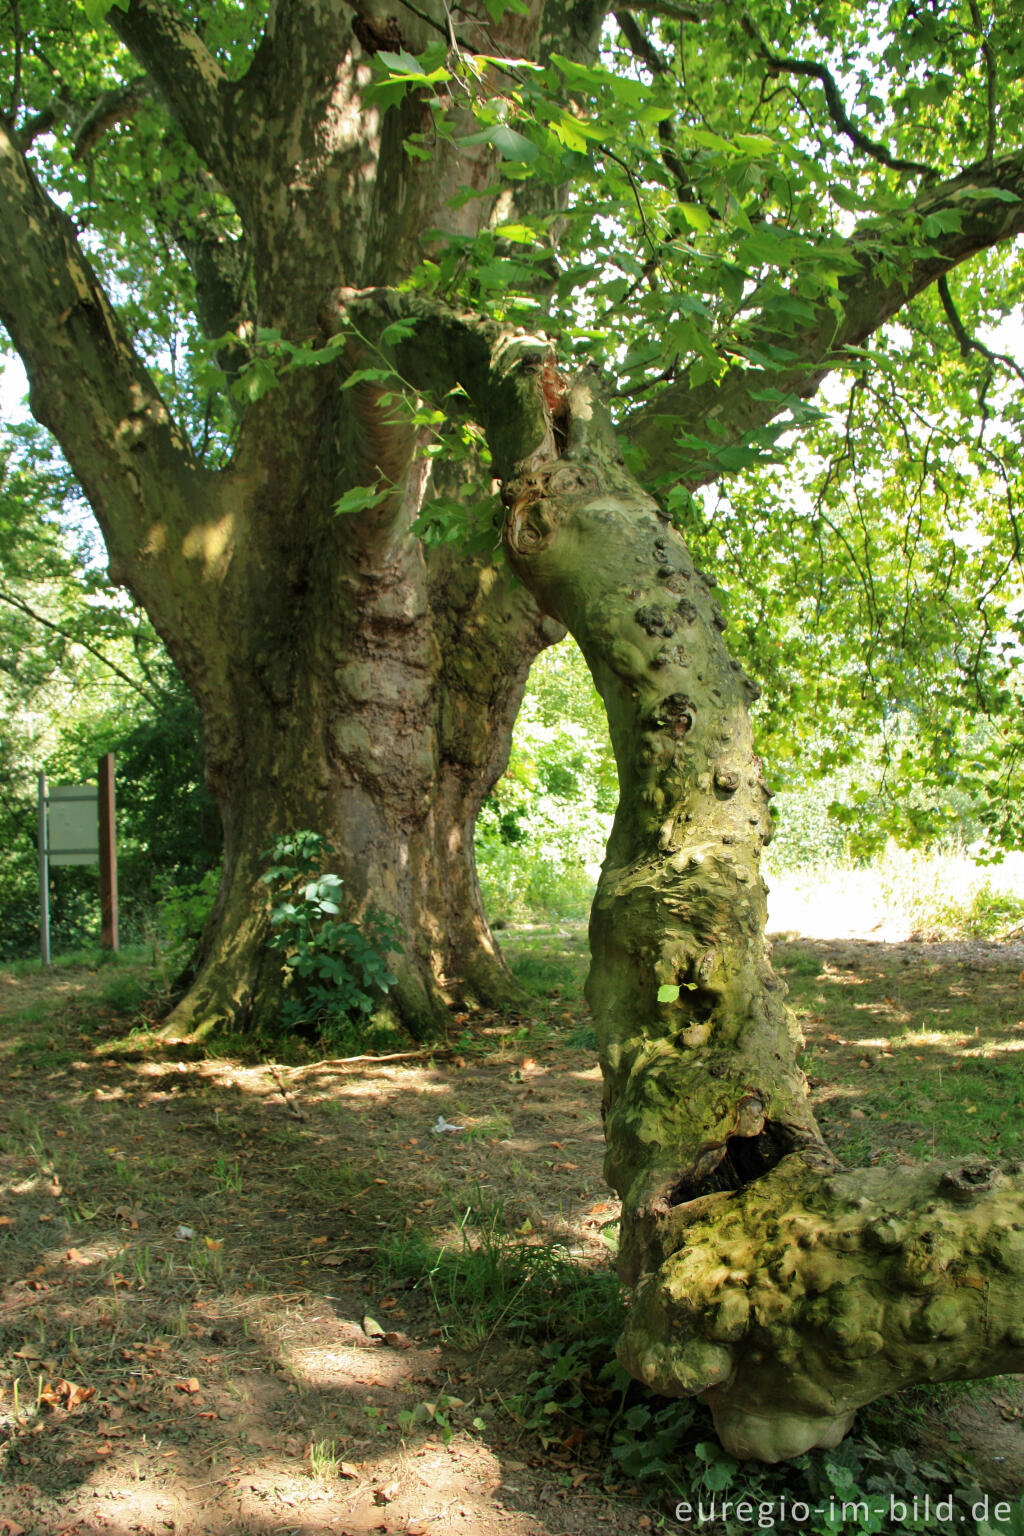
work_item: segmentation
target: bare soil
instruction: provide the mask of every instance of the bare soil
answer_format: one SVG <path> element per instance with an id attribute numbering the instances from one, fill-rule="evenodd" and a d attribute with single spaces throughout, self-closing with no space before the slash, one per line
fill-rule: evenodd
<path id="1" fill-rule="evenodd" d="M 0 1064 L 5 1084 L 0 1146 L 0 1536 L 316 1533 L 404 1532 L 411 1536 L 558 1536 L 671 1529 L 674 1498 L 654 1480 L 639 1488 L 610 1467 L 606 1447 L 577 1434 L 544 1446 L 523 1423 L 538 1349 L 507 1335 L 500 1317 L 440 1314 L 426 1287 L 397 1281 L 380 1256 L 418 1234 L 431 1243 L 462 1242 L 468 1213 L 488 1209 L 519 1242 L 562 1244 L 581 1267 L 608 1266 L 607 1229 L 618 1209 L 603 1181 L 598 1071 L 579 994 L 584 935 L 565 926 L 508 940 L 544 993 L 530 1018 L 457 1017 L 448 1053 L 402 1060 L 275 1064 L 166 1057 L 145 1034 L 129 1036 L 131 977 L 112 998 L 111 970 L 0 976 Z M 947 1155 L 954 1120 L 994 1155 L 1022 1152 L 1024 1015 L 1019 960 L 990 945 L 984 963 L 929 954 L 930 945 L 874 946 L 794 942 L 776 952 L 808 1036 L 808 1069 L 824 1126 L 848 1159 Z M 1024 1484 L 1024 1396 L 1018 1379 L 1002 1378 L 938 1403 L 915 1393 L 906 1410 L 925 1448 L 943 1445 L 984 1488 L 1016 1498 Z"/>

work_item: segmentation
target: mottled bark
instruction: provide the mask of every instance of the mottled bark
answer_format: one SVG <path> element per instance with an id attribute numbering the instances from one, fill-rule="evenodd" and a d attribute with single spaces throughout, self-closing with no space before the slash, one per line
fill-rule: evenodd
<path id="1" fill-rule="evenodd" d="M 0 314 L 27 364 L 35 412 L 57 436 L 94 507 L 110 552 L 111 571 L 147 608 L 198 702 L 225 833 L 225 878 L 193 987 L 168 1024 L 174 1032 L 275 1022 L 280 967 L 264 950 L 267 904 L 260 859 L 278 833 L 308 826 L 329 838 L 356 912 L 375 905 L 396 915 L 403 927 L 395 1000 L 404 1023 L 417 1034 L 444 1027 L 454 1003 L 504 1004 L 521 998 L 486 926 L 475 869 L 472 827 L 481 802 L 504 767 L 529 661 L 561 632 L 486 562 L 423 551 L 408 532 L 427 484 L 414 433 L 367 388 L 338 390 L 355 353 L 333 367 L 300 371 L 244 410 L 232 464 L 217 474 L 202 467 L 140 360 L 65 216 L 40 187 L 19 145 L 0 125 Z M 492 175 L 494 152 L 443 147 L 428 166 L 407 157 L 402 137 L 422 124 L 423 107 L 415 97 L 387 120 L 359 103 L 371 66 L 348 11 L 302 5 L 277 8 L 245 74 L 230 80 L 177 9 L 161 0 L 134 0 L 111 19 L 214 182 L 233 200 L 243 233 L 214 248 L 178 231 L 200 279 L 202 317 L 213 334 L 235 321 L 241 276 L 251 285 L 252 323 L 277 326 L 290 340 L 317 341 L 325 298 L 345 278 L 402 276 L 420 255 L 425 229 L 472 234 L 491 213 L 487 198 L 451 214 L 444 199 L 472 173 L 483 187 Z M 339 519 L 332 506 L 348 488 L 381 480 L 395 490 L 374 511 Z M 540 14 L 538 7 L 490 32 L 500 51 L 529 46 Z M 405 208 L 407 236 L 386 227 L 386 211 Z M 244 360 L 252 328 L 237 348 Z"/>
<path id="2" fill-rule="evenodd" d="M 775 1461 L 839 1442 L 860 1405 L 906 1384 L 1000 1373 L 1024 1367 L 1024 1177 L 977 1163 L 921 1170 L 840 1172 L 813 1120 L 780 985 L 764 949 L 765 897 L 757 856 L 770 831 L 766 793 L 746 714 L 751 685 L 724 648 L 712 580 L 695 569 L 682 540 L 625 469 L 591 380 L 565 390 L 545 441 L 507 484 L 506 544 L 513 564 L 544 609 L 566 624 L 580 644 L 606 705 L 620 777 L 620 801 L 591 918 L 592 965 L 588 983 L 604 1078 L 607 1177 L 622 1197 L 621 1268 L 635 1292 L 619 1354 L 626 1367 L 660 1393 L 705 1396 L 724 1445 L 736 1455 Z M 551 404 L 558 380 L 550 367 L 542 391 Z"/>
<path id="3" fill-rule="evenodd" d="M 335 541 L 303 561 L 304 547 L 262 551 L 263 582 L 250 570 L 240 584 L 240 607 L 258 593 L 254 617 L 240 617 L 232 633 L 234 689 L 228 700 L 210 700 L 206 710 L 210 782 L 220 802 L 225 830 L 225 873 L 217 913 L 194 984 L 167 1024 L 175 1035 L 225 1027 L 273 1027 L 278 1000 L 279 960 L 265 951 L 267 907 L 262 856 L 279 833 L 314 828 L 330 840 L 354 913 L 376 906 L 399 919 L 403 937 L 391 960 L 399 980 L 391 998 L 399 1017 L 415 1035 L 443 1030 L 456 1003 L 502 1006 L 521 997 L 485 922 L 475 867 L 472 832 L 479 806 L 506 764 L 512 728 L 532 656 L 562 632 L 540 616 L 525 592 L 476 563 L 429 560 L 415 540 L 394 539 L 389 563 L 377 553 L 369 572 L 351 564 L 350 537 L 335 519 Z"/>

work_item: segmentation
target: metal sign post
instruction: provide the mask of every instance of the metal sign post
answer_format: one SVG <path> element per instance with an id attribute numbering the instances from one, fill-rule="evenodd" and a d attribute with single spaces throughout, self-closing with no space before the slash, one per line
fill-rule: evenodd
<path id="1" fill-rule="evenodd" d="M 102 924 L 101 943 L 104 948 L 118 950 L 118 909 L 114 777 L 114 757 L 108 754 L 98 762 L 99 788 L 91 785 L 55 785 L 48 788 L 44 772 L 39 772 L 39 815 L 38 848 L 40 891 L 40 946 L 43 965 L 50 965 L 49 872 L 53 867 L 99 863 Z"/>

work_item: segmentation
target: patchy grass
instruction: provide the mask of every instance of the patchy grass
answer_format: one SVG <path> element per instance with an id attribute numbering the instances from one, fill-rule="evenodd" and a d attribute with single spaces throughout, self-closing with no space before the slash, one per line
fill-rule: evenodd
<path id="1" fill-rule="evenodd" d="M 849 941 L 832 947 L 830 958 L 822 960 L 819 946 L 787 945 L 781 969 L 790 987 L 790 1001 L 808 1040 L 803 1059 L 821 1126 L 847 1163 L 914 1161 L 955 1157 L 971 1151 L 1007 1158 L 1024 1157 L 1024 1000 L 1019 963 L 1000 963 L 998 948 L 977 952 L 983 959 L 931 960 L 927 948 Z"/>
<path id="2" fill-rule="evenodd" d="M 505 944 L 521 977 L 541 990 L 535 1008 L 509 1019 L 469 1013 L 454 1021 L 455 1050 L 442 1061 L 265 1063 L 226 1055 L 189 1057 L 150 1036 L 144 968 L 0 971 L 0 1067 L 6 1083 L 0 1136 L 0 1522 L 48 1535 L 115 1530 L 239 1533 L 389 1530 L 528 1536 L 671 1529 L 674 1498 L 703 1491 L 818 1497 L 852 1479 L 889 1477 L 892 1488 L 940 1486 L 924 1469 L 940 1453 L 954 1485 L 1020 1493 L 1022 1392 L 1008 1380 L 940 1396 L 918 1392 L 868 1411 L 843 1450 L 773 1473 L 737 1466 L 717 1451 L 703 1409 L 645 1394 L 611 1360 L 622 1304 L 608 1258 L 618 1205 L 603 1184 L 598 1072 L 582 993 L 585 929 L 565 923 L 508 934 Z M 932 959 L 926 946 L 781 945 L 776 953 L 808 1037 L 806 1062 L 823 1124 L 847 1161 L 956 1154 L 968 1145 L 1011 1155 L 1021 1149 L 1020 968 Z M 902 1471 L 897 1456 L 918 1443 L 926 1448 Z"/>

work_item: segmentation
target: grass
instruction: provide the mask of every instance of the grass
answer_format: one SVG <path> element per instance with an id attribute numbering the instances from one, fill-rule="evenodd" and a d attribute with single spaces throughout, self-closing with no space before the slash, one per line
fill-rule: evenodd
<path id="1" fill-rule="evenodd" d="M 838 858 L 793 868 L 773 866 L 771 849 L 766 857 L 767 881 L 770 889 L 769 926 L 774 929 L 828 938 L 852 928 L 900 939 L 915 936 L 929 940 L 964 938 L 1003 939 L 1024 931 L 1024 853 L 1008 855 L 1000 865 L 979 865 L 958 842 L 928 850 L 902 850 L 891 844 L 868 865 Z"/>
<path id="2" fill-rule="evenodd" d="M 1024 1157 L 1024 1037 L 1019 974 L 1011 964 L 978 970 L 954 961 L 947 969 L 925 962 L 909 966 L 864 944 L 847 948 L 845 962 L 827 963 L 799 946 L 790 946 L 780 968 L 790 988 L 790 1003 L 809 1041 L 801 1061 L 814 1090 L 816 1114 L 846 1162 L 949 1158 L 979 1151 L 1003 1158 Z"/>
<path id="3" fill-rule="evenodd" d="M 296 1463 L 322 1503 L 304 1514 L 342 1530 L 356 1483 L 337 1474 L 340 1463 L 380 1466 L 403 1445 L 413 1454 L 478 1442 L 548 1483 L 586 1479 L 588 1525 L 601 1498 L 613 1498 L 611 1527 L 633 1534 L 639 1509 L 662 1491 L 817 1498 L 853 1487 L 968 1487 L 979 1474 L 948 1455 L 947 1423 L 966 1398 L 921 1394 L 865 1412 L 857 1435 L 839 1450 L 772 1473 L 739 1468 L 717 1449 L 703 1408 L 653 1397 L 625 1378 L 612 1357 L 623 1305 L 600 1235 L 616 1211 L 603 1186 L 593 1031 L 580 1002 L 587 948 L 583 927 L 562 922 L 511 932 L 502 939 L 517 971 L 540 995 L 524 1016 L 470 1020 L 474 1048 L 457 1061 L 356 1069 L 279 1067 L 292 1105 L 253 1056 L 193 1059 L 148 1048 L 144 966 L 3 971 L 0 1055 L 8 1102 L 0 1142 L 0 1239 L 12 1285 L 0 1335 L 0 1481 L 35 1488 L 54 1530 L 79 1512 L 70 1502 L 106 1465 L 121 1491 L 157 1486 L 180 1455 L 192 1481 L 221 1492 L 242 1465 L 250 1482 L 262 1475 L 244 1437 L 253 1423 L 272 1452 L 271 1480 Z M 1018 967 L 935 964 L 916 946 L 914 964 L 879 946 L 780 944 L 776 957 L 808 1039 L 805 1060 L 822 1125 L 848 1164 L 960 1156 L 965 1150 L 1024 1157 L 1023 1021 Z M 406 1373 L 401 1344 L 373 1346 L 358 1323 L 367 1314 L 424 1352 Z M 942 1441 L 945 1471 L 916 1451 L 908 1472 L 895 1458 L 923 1434 Z M 64 1381 L 96 1391 L 71 1412 L 39 1395 Z M 436 1138 L 430 1128 L 441 1113 L 469 1130 Z"/>
<path id="4" fill-rule="evenodd" d="M 468 1349 L 482 1347 L 498 1332 L 517 1342 L 558 1338 L 563 1341 L 616 1332 L 621 1323 L 622 1303 L 617 1279 L 608 1268 L 586 1269 L 562 1246 L 523 1240 L 523 1234 L 507 1230 L 503 1201 L 492 1201 L 477 1193 L 477 1203 L 455 1212 L 455 1235 L 449 1244 L 439 1245 L 415 1231 L 395 1235 L 380 1251 L 379 1266 L 386 1283 L 402 1282 L 425 1288 L 447 1334 Z"/>

